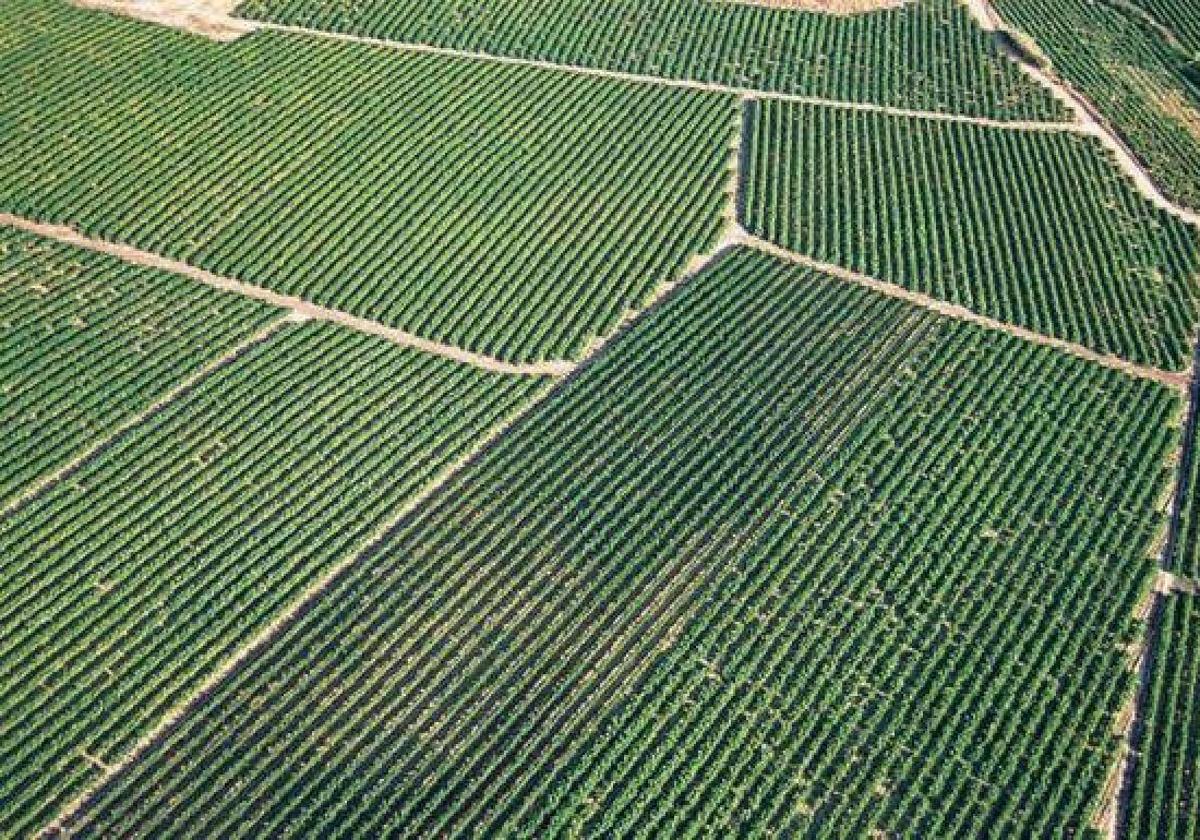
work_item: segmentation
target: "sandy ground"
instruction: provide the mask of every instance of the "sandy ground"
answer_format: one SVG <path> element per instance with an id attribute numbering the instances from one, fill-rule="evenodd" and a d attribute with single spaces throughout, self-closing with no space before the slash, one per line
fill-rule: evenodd
<path id="1" fill-rule="evenodd" d="M 234 40 L 254 28 L 254 23 L 233 18 L 232 12 L 240 0 L 72 0 L 76 5 L 83 8 L 107 11 L 146 21 L 189 31 L 220 41 Z"/>

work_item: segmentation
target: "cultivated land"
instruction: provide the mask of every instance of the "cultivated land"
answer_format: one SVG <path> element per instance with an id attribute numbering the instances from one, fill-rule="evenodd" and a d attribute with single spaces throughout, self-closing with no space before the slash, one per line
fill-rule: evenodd
<path id="1" fill-rule="evenodd" d="M 530 59 L 905 108 L 938 110 L 1009 119 L 1053 119 L 1063 116 L 1062 106 L 1003 57 L 990 38 L 974 26 L 965 8 L 953 0 L 914 0 L 897 9 L 866 15 L 838 16 L 711 0 L 559 0 L 481 0 L 466 8 L 455 0 L 398 3 L 391 0 L 249 0 L 237 12 L 247 18 Z"/>
<path id="2" fill-rule="evenodd" d="M 0 521 L 0 818 L 7 834 L 32 831 L 109 764 L 114 763 L 175 704 L 188 697 L 208 674 L 328 568 L 348 554 L 356 554 L 402 505 L 542 385 L 539 380 L 493 375 L 326 324 L 288 324 L 37 497 Z"/>
<path id="3" fill-rule="evenodd" d="M 1191 341 L 1200 301 L 1200 231 L 1148 202 L 1115 170 L 1098 140 L 1072 131 L 1019 131 L 764 100 L 749 108 L 743 215 L 747 229 L 787 248 L 871 275 L 1006 321 L 1145 364 L 1180 370 L 1191 362 Z"/>
<path id="4" fill-rule="evenodd" d="M 502 2 L 253 0 L 234 12 L 232 0 L 77 0 L 142 21 L 51 0 L 10 0 L 0 7 L 0 392 L 2 480 L 0 496 L 0 836 L 501 837 L 1187 837 L 1198 799 L 1196 372 L 1200 216 L 1179 204 L 1195 179 L 1169 125 L 1146 115 L 1186 100 L 1125 96 L 1129 74 L 1166 61 L 1171 95 L 1187 93 L 1190 7 L 1158 0 L 1102 0 L 1087 22 L 1113 43 L 1079 29 L 1083 4 L 917 0 L 874 12 L 839 0 L 819 12 L 719 0 Z M 1105 66 L 1104 85 L 1076 76 L 1062 54 Z"/>
<path id="5" fill-rule="evenodd" d="M 719 235 L 738 120 L 733 97 L 463 60 L 453 60 L 267 32 L 225 45 L 120 18 L 76 10 L 52 0 L 13 0 L 0 7 L 0 37 L 13 44 L 0 59 L 0 114 L 6 138 L 0 150 L 0 210 L 79 227 L 85 233 L 161 252 L 206 269 L 508 361 L 574 358 L 662 283 L 675 280 L 693 255 L 707 251 Z"/>
<path id="6" fill-rule="evenodd" d="M 169 274 L 132 267 L 117 260 L 79 251 L 4 228 L 0 233 L 0 398 L 0 511 L 12 505 L 43 476 L 63 466 L 174 391 L 242 345 L 280 313 L 240 297 L 218 293 Z"/>
<path id="7" fill-rule="evenodd" d="M 1134 636 L 1133 609 L 1154 568 L 1144 549 L 1162 524 L 1161 499 L 1179 400 L 1171 391 L 739 249 L 726 255 L 526 419 L 327 592 L 244 669 L 203 702 L 78 818 L 82 836 L 109 836 L 137 828 L 152 835 L 460 836 L 482 832 L 510 836 L 679 836 L 697 830 L 748 835 L 770 828 L 806 833 L 827 826 L 917 830 L 939 837 L 991 823 L 1016 833 L 1083 824 L 1108 768 L 1113 719 L 1133 679 L 1119 646 Z"/>
<path id="8" fill-rule="evenodd" d="M 1091 109 L 1120 135 L 1169 195 L 1193 209 L 1200 209 L 1200 70 L 1194 45 L 1189 47 L 1169 37 L 1139 15 L 1136 0 L 994 0 L 1006 23 L 1032 37 L 1049 62 L 1051 70 L 1085 96 Z M 1194 5 L 1178 11 L 1179 19 L 1195 27 L 1199 16 Z"/>

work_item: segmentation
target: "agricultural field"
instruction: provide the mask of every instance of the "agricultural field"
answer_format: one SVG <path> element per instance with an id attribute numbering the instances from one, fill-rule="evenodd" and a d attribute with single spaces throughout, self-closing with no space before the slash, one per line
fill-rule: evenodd
<path id="1" fill-rule="evenodd" d="M 769 5 L 705 0 L 553 0 L 481 0 L 467 4 L 450 0 L 249 0 L 238 6 L 240 16 L 299 26 L 573 65 L 904 108 L 941 110 L 1004 119 L 1052 119 L 1064 116 L 1061 105 L 1002 58 L 994 42 L 974 25 L 962 4 L 952 0 L 912 0 L 895 9 L 842 16 L 773 8 Z"/>
<path id="2" fill-rule="evenodd" d="M 7 0 L 0 8 L 0 41 L 9 45 L 0 59 L 0 210 L 75 226 L 89 234 L 159 252 L 215 272 L 380 321 L 431 338 L 512 361 L 575 358 L 662 284 L 676 280 L 690 259 L 716 243 L 725 203 L 738 114 L 729 96 L 390 51 L 267 32 L 227 45 L 65 6 L 57 0 Z"/>
<path id="3" fill-rule="evenodd" d="M 995 5 L 1008 24 L 1032 37 L 1054 70 L 1086 97 L 1097 112 L 1113 126 L 1165 191 L 1186 206 L 1200 210 L 1200 73 L 1194 47 L 1174 43 L 1137 13 L 1139 0 L 995 0 Z M 1195 27 L 1197 15 L 1194 4 L 1180 4 L 1179 19 Z"/>
<path id="4" fill-rule="evenodd" d="M 141 737 L 159 717 L 196 689 L 208 674 L 332 564 L 362 548 L 402 503 L 471 448 L 471 443 L 542 386 L 536 379 L 492 375 L 328 324 L 287 325 L 110 447 L 75 473 L 0 521 L 0 820 L 6 834 L 24 834 L 45 821 Z"/>
<path id="5" fill-rule="evenodd" d="M 323 0 L 3 0 L 0 24 L 0 839 L 135 838 L 742 838 L 1200 840 L 1200 512 L 1200 184 L 1188 114 L 1196 89 L 1195 12 L 1173 0 Z"/>
<path id="6" fill-rule="evenodd" d="M 1154 566 L 1144 549 L 1164 521 L 1158 508 L 1179 404 L 1172 391 L 742 250 L 729 253 L 536 410 L 340 581 L 235 678 L 226 682 L 79 817 L 73 836 L 120 836 L 136 828 L 153 836 L 756 836 L 770 828 L 808 837 L 833 827 L 888 831 L 904 825 L 939 838 L 995 824 L 1009 837 L 1082 824 L 1105 774 L 1113 717 L 1132 680 L 1118 645 L 1134 633 L 1133 608 Z"/>
<path id="7" fill-rule="evenodd" d="M 1200 660 L 1200 596 L 1177 594 L 1166 597 L 1158 633 L 1160 638 L 1150 675 L 1145 728 L 1139 756 L 1135 759 L 1127 836 L 1132 840 L 1183 840 L 1200 836 Z"/>
<path id="8" fill-rule="evenodd" d="M 40 476 L 62 466 L 215 361 L 228 354 L 282 313 L 248 300 L 209 289 L 166 273 L 134 267 L 115 259 L 73 249 L 7 229 L 0 229 L 0 424 L 0 510 L 12 503 L 18 492 Z"/>
<path id="9" fill-rule="evenodd" d="M 1174 45 L 1200 60 L 1200 10 L 1189 0 L 1133 0 L 1136 6 L 1142 9 L 1150 20 L 1160 28 L 1169 32 L 1168 42 L 1174 41 Z"/>
<path id="10" fill-rule="evenodd" d="M 789 248 L 1010 322 L 1132 360 L 1171 369 L 1187 368 L 1200 300 L 1200 231 L 1150 203 L 1113 167 L 1098 140 L 1067 131 L 1015 131 L 935 120 L 924 120 L 766 100 L 749 108 L 742 221 L 751 232 Z"/>

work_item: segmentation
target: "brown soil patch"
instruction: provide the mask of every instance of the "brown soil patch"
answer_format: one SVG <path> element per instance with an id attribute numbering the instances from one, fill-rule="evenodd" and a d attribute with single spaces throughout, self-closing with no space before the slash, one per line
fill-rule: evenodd
<path id="1" fill-rule="evenodd" d="M 898 8 L 905 4 L 908 0 L 730 0 L 736 3 L 788 10 L 815 12 L 836 15 L 851 15 Z"/>
<path id="2" fill-rule="evenodd" d="M 241 0 L 72 0 L 80 8 L 110 12 L 149 22 L 189 31 L 219 41 L 233 40 L 249 32 L 253 27 L 253 23 L 233 18 L 231 13 Z"/>

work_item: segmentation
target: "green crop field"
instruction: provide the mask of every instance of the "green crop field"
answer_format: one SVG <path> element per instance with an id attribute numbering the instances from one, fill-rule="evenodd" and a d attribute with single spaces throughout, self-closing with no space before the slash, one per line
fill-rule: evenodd
<path id="1" fill-rule="evenodd" d="M 198 39 L 63 7 L 54 0 L 8 0 L 0 9 L 0 41 L 15 42 L 0 58 L 0 210 L 76 225 L 88 233 L 168 254 L 207 269 L 505 359 L 574 358 L 661 284 L 676 279 L 690 257 L 711 247 L 719 229 L 737 116 L 730 97 L 386 51 L 266 33 L 223 48 Z"/>
<path id="2" fill-rule="evenodd" d="M 280 313 L 244 299 L 216 292 L 166 273 L 132 267 L 115 259 L 83 252 L 0 228 L 0 429 L 0 509 L 36 477 L 62 466 L 205 366 L 228 352 Z"/>
<path id="3" fill-rule="evenodd" d="M 1166 597 L 1159 630 L 1160 639 L 1150 675 L 1145 732 L 1134 767 L 1128 836 L 1131 840 L 1186 840 L 1200 835 L 1200 672 L 1200 603 L 1196 596 L 1175 595 Z"/>
<path id="4" fill-rule="evenodd" d="M 1190 52 L 1195 58 L 1200 59 L 1200 8 L 1189 0 L 1131 0 L 1139 7 L 1146 11 L 1153 21 L 1165 28 L 1173 35 L 1178 47 L 1186 52 Z"/>
<path id="5" fill-rule="evenodd" d="M 1200 209 L 1200 69 L 1194 53 L 1174 46 L 1127 9 L 1134 0 L 996 0 L 996 6 L 1009 23 L 1033 37 L 1056 71 L 1091 100 L 1097 111 L 1109 120 L 1166 191 L 1191 208 Z M 1184 19 L 1194 21 L 1196 13 L 1189 9 Z"/>
<path id="6" fill-rule="evenodd" d="M 833 827 L 890 830 L 905 826 L 938 838 L 997 825 L 1004 836 L 1039 836 L 1051 826 L 1080 826 L 1104 775 L 1112 718 L 1131 679 L 1117 644 L 1133 634 L 1132 608 L 1153 566 L 1144 549 L 1163 520 L 1157 508 L 1179 400 L 1167 390 L 743 251 L 732 252 L 537 411 L 348 575 L 236 678 L 223 685 L 80 818 L 79 836 L 307 836 L 758 836 L 769 829 L 809 836 Z"/>
<path id="7" fill-rule="evenodd" d="M 331 564 L 360 547 L 396 508 L 538 387 L 538 381 L 490 375 L 328 325 L 289 326 L 111 447 L 77 473 L 0 523 L 0 721 L 0 823 L 7 832 L 26 832 L 50 816 L 99 772 L 95 762 L 114 761 L 225 658 Z"/>
<path id="8" fill-rule="evenodd" d="M 1200 763 L 1200 214 L 1197 11 L 1178 0 L 7 0 L 0 2 L 0 840 L 92 838 L 720 840 L 1199 840 Z"/>
<path id="9" fill-rule="evenodd" d="M 844 18 L 708 0 L 552 0 L 481 0 L 467 4 L 452 0 L 247 0 L 238 11 L 244 16 L 304 26 L 496 54 L 805 95 L 923 109 L 935 109 L 1012 119 L 1050 119 L 1062 116 L 1062 107 L 1000 57 L 994 45 L 955 0 L 916 0 L 899 10 Z"/>
<path id="10" fill-rule="evenodd" d="M 765 101 L 750 109 L 748 164 L 742 201 L 747 229 L 781 245 L 1016 324 L 1140 362 L 1181 370 L 1188 364 L 1200 305 L 1200 232 L 1147 202 L 1112 166 L 1098 141 L 1066 132 L 1015 131 Z"/>

